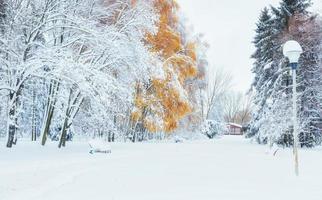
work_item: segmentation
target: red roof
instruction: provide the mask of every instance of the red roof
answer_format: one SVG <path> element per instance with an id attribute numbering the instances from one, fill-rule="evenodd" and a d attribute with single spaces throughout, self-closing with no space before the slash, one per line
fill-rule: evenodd
<path id="1" fill-rule="evenodd" d="M 228 123 L 229 126 L 232 126 L 238 128 L 242 128 L 242 125 L 241 125 L 234 123 Z"/>

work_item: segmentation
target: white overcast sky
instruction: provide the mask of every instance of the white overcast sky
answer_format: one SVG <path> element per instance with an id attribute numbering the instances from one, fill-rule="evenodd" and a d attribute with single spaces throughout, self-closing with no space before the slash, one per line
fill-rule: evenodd
<path id="1" fill-rule="evenodd" d="M 238 91 L 245 92 L 249 89 L 253 78 L 251 73 L 252 61 L 250 56 L 254 50 L 253 46 L 251 42 L 254 35 L 255 23 L 256 23 L 261 10 L 266 6 L 273 5 L 278 5 L 279 0 L 177 0 L 186 17 L 188 18 L 189 24 L 193 25 L 196 32 L 205 34 L 205 38 L 211 46 L 209 52 L 209 60 L 212 67 L 219 68 L 224 68 L 227 72 L 232 73 L 234 80 L 234 89 Z M 322 10 L 322 0 L 312 0 L 315 4 L 312 10 Z M 209 74 L 209 78 L 211 78 L 212 74 Z"/>

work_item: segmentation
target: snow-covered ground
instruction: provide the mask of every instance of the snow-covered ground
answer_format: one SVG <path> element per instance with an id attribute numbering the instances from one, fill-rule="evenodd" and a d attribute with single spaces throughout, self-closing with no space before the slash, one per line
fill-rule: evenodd
<path id="1" fill-rule="evenodd" d="M 227 136 L 214 141 L 173 144 L 160 143 L 156 144 L 140 144 L 122 143 L 112 144 L 112 154 L 89 154 L 89 144 L 80 142 L 71 144 L 65 149 L 58 150 L 55 145 L 44 147 L 28 143 L 22 143 L 12 149 L 6 149 L 0 146 L 0 200 L 154 200 L 277 200 L 281 199 L 304 200 L 322 200 L 322 149 L 300 150 L 300 177 L 295 177 L 293 170 L 292 153 L 290 149 L 279 150 L 275 156 L 263 146 L 252 144 L 247 140 L 237 136 Z"/>

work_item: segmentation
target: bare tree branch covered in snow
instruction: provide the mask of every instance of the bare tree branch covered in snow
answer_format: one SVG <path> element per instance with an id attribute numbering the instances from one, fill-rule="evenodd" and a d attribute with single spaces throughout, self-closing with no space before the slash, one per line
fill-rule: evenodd
<path id="1" fill-rule="evenodd" d="M 224 106 L 225 102 L 224 101 L 226 97 L 229 93 L 231 89 L 232 85 L 232 78 L 231 74 L 228 73 L 221 70 L 216 70 L 214 73 L 213 77 L 210 78 L 208 85 L 205 107 L 205 119 L 209 119 L 211 114 L 215 114 L 220 115 L 221 111 L 215 109 L 220 109 Z"/>

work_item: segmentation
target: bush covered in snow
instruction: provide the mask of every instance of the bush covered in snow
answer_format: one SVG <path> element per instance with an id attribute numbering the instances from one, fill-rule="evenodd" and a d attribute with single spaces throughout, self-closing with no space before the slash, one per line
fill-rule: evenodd
<path id="1" fill-rule="evenodd" d="M 202 134 L 206 135 L 207 137 L 211 139 L 215 137 L 224 133 L 226 129 L 225 125 L 222 123 L 212 120 L 207 120 L 202 124 L 201 129 Z"/>

